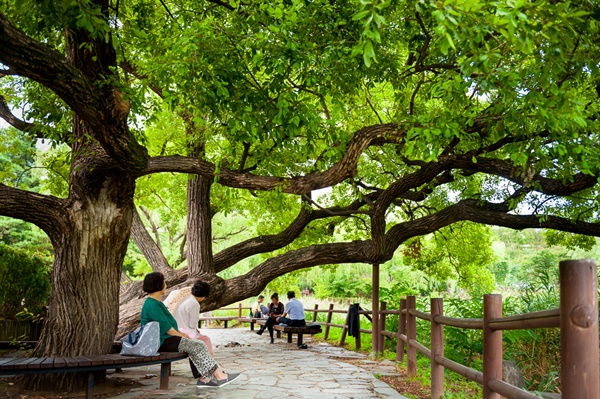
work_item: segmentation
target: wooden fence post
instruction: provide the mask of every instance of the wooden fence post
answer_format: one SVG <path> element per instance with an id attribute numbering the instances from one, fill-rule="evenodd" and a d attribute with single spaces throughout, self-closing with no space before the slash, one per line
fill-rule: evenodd
<path id="1" fill-rule="evenodd" d="M 346 317 L 344 326 L 342 330 L 339 346 L 343 346 L 344 345 L 348 330 L 349 323 L 350 317 L 350 313 L 349 308 Z M 352 306 L 351 304 L 350 307 Z"/>
<path id="2" fill-rule="evenodd" d="M 398 332 L 397 336 L 396 357 L 396 362 L 402 362 L 404 359 L 404 341 L 401 340 L 399 336 L 406 333 L 406 316 L 402 314 L 402 310 L 406 308 L 406 299 L 402 299 L 400 302 L 400 312 L 398 318 Z"/>
<path id="3" fill-rule="evenodd" d="M 407 338 L 408 342 L 407 347 L 407 373 L 409 377 L 416 377 L 416 348 L 410 344 L 410 340 L 416 340 L 416 316 L 410 314 L 410 309 L 416 309 L 416 296 L 407 296 L 407 313 L 406 317 L 407 321 Z"/>
<path id="4" fill-rule="evenodd" d="M 385 330 L 386 324 L 386 315 L 384 312 L 387 308 L 387 304 L 385 301 L 381 301 L 383 302 L 380 302 L 380 313 L 378 333 L 378 351 L 379 353 L 383 353 L 385 349 L 384 347 L 385 345 L 385 336 L 381 332 Z"/>
<path id="5" fill-rule="evenodd" d="M 313 323 L 317 322 L 318 306 L 320 305 L 316 304 L 315 303 L 314 308 L 312 320 Z"/>
<path id="6" fill-rule="evenodd" d="M 502 381 L 502 330 L 493 331 L 488 324 L 491 319 L 502 317 L 502 296 L 498 294 L 486 294 L 484 297 L 483 322 L 483 399 L 501 399 L 500 394 L 493 392 L 488 385 L 488 381 L 494 379 Z"/>
<path id="7" fill-rule="evenodd" d="M 435 315 L 443 315 L 443 298 L 431 298 L 430 303 L 431 343 L 431 399 L 441 399 L 444 393 L 444 367 L 435 361 L 436 356 L 444 356 L 444 329 L 442 324 L 438 324 L 435 320 Z"/>
<path id="8" fill-rule="evenodd" d="M 372 350 L 371 357 L 377 357 L 379 354 L 379 345 L 378 340 L 380 335 L 377 331 L 379 327 L 379 300 L 380 278 L 380 266 L 377 262 L 372 265 L 372 325 L 371 330 L 372 334 Z"/>
<path id="9" fill-rule="evenodd" d="M 332 319 L 332 311 L 334 307 L 334 304 L 330 304 L 329 307 L 328 314 L 327 312 L 326 327 L 324 337 L 325 340 L 327 340 L 329 334 L 331 321 Z"/>
<path id="10" fill-rule="evenodd" d="M 240 301 L 239 306 L 238 313 L 238 317 L 242 317 L 242 304 Z"/>
<path id="11" fill-rule="evenodd" d="M 595 262 L 591 260 L 560 261 L 560 317 L 561 339 L 561 366 L 562 398 L 600 398 L 600 387 L 598 325 L 598 293 L 597 266 Z"/>

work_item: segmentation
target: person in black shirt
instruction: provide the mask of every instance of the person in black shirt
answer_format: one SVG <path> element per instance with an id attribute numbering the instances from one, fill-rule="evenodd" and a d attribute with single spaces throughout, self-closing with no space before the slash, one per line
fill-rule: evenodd
<path id="1" fill-rule="evenodd" d="M 273 329 L 273 325 L 279 324 L 276 319 L 284 314 L 284 305 L 279 301 L 278 294 L 274 293 L 271 297 L 271 302 L 268 308 L 268 318 L 265 324 L 257 333 L 258 335 L 262 335 L 265 329 L 268 329 L 271 339 L 270 343 L 273 344 L 274 342 Z"/>

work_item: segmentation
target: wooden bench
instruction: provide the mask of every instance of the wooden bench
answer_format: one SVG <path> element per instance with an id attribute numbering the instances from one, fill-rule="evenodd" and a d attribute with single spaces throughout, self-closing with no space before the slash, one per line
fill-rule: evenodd
<path id="1" fill-rule="evenodd" d="M 228 324 L 229 321 L 234 320 L 238 320 L 238 316 L 213 316 L 209 317 L 200 317 L 199 319 L 199 323 L 203 321 L 215 321 L 220 324 L 219 322 L 224 322 L 224 328 L 227 328 Z"/>
<path id="2" fill-rule="evenodd" d="M 281 333 L 287 333 L 287 342 L 289 343 L 293 342 L 293 336 L 295 333 L 298 337 L 297 340 L 297 344 L 300 346 L 303 342 L 303 335 L 306 334 L 314 335 L 322 332 L 321 326 L 317 325 L 298 327 L 284 326 L 275 324 L 273 327 L 274 330 L 277 334 L 277 338 L 281 338 Z M 241 322 L 246 322 L 251 324 L 251 331 L 255 330 L 254 329 L 254 324 L 257 324 L 263 326 L 265 325 L 267 319 L 263 318 L 257 318 L 243 317 L 237 319 Z"/>
<path id="3" fill-rule="evenodd" d="M 94 372 L 104 370 L 143 366 L 157 364 L 161 364 L 160 379 L 160 389 L 168 389 L 169 378 L 171 370 L 171 362 L 187 358 L 187 353 L 171 352 L 165 352 L 155 356 L 142 357 L 136 356 L 124 356 L 117 354 L 98 355 L 94 356 L 65 358 L 61 357 L 21 358 L 0 358 L 0 377 L 27 374 L 35 374 L 81 372 L 87 372 L 86 398 L 91 399 L 94 383 Z"/>
<path id="4" fill-rule="evenodd" d="M 266 318 L 246 317 L 238 317 L 238 321 L 241 323 L 250 323 L 250 330 L 254 332 L 254 324 L 264 325 L 266 321 Z M 262 324 L 258 322 L 262 321 Z"/>
<path id="5" fill-rule="evenodd" d="M 292 338 L 295 333 L 297 336 L 297 342 L 298 346 L 303 345 L 303 335 L 306 334 L 314 335 L 322 332 L 321 325 L 316 325 L 310 326 L 308 325 L 301 327 L 284 326 L 280 325 L 274 325 L 273 327 L 275 331 L 287 333 L 287 342 L 292 344 Z"/>

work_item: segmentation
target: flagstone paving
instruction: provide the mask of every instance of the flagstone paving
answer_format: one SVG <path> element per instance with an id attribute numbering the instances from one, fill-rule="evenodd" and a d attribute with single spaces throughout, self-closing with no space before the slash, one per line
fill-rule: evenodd
<path id="1" fill-rule="evenodd" d="M 275 339 L 275 344 L 269 344 L 268 334 L 259 336 L 248 328 L 209 329 L 201 330 L 211 338 L 215 351 L 215 358 L 227 372 L 241 373 L 240 377 L 226 386 L 217 388 L 197 388 L 186 360 L 173 363 L 169 391 L 159 391 L 158 366 L 123 369 L 119 376 L 136 380 L 145 385 L 112 398 L 125 399 L 142 397 L 228 399 L 276 399 L 286 398 L 309 399 L 406 399 L 383 381 L 378 380 L 372 373 L 396 375 L 393 362 L 371 362 L 363 355 L 324 343 L 319 343 L 308 337 L 304 337 L 309 349 L 298 349 L 295 343 L 288 344 L 286 338 Z M 340 358 L 351 358 L 364 359 L 369 366 L 369 370 L 341 361 Z"/>

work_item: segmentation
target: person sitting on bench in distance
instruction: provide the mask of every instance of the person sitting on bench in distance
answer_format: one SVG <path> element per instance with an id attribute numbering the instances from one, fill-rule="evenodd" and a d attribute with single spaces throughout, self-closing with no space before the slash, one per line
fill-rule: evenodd
<path id="1" fill-rule="evenodd" d="M 268 310 L 267 306 L 261 304 L 264 300 L 264 296 L 263 295 L 259 295 L 256 302 L 252 305 L 251 312 L 251 316 L 249 317 L 260 318 L 266 316 L 268 312 Z"/>
<path id="2" fill-rule="evenodd" d="M 292 327 L 302 327 L 306 325 L 305 318 L 304 308 L 302 303 L 295 298 L 295 291 L 288 291 L 287 296 L 288 302 L 285 306 L 285 311 L 283 316 L 276 319 L 279 324 L 285 324 Z"/>
<path id="3" fill-rule="evenodd" d="M 145 276 L 143 283 L 143 290 L 149 294 L 142 307 L 140 319 L 141 326 L 153 321 L 158 321 L 160 328 L 160 343 L 159 352 L 184 352 L 188 355 L 193 376 L 198 379 L 197 384 L 198 388 L 207 387 L 220 387 L 236 379 L 240 374 L 225 373 L 210 354 L 205 343 L 201 341 L 189 339 L 187 335 L 179 332 L 177 322 L 160 299 L 165 295 L 167 287 L 164 276 L 161 272 L 152 272 Z M 210 380 L 213 375 L 217 381 Z"/>
<path id="4" fill-rule="evenodd" d="M 184 297 L 175 305 L 172 313 L 177 323 L 180 332 L 187 334 L 189 338 L 201 340 L 205 343 L 210 354 L 214 355 L 212 343 L 209 337 L 200 333 L 199 327 L 200 303 L 210 294 L 210 285 L 202 280 L 196 280 L 191 289 L 191 294 Z"/>
<path id="5" fill-rule="evenodd" d="M 273 325 L 278 324 L 276 319 L 284 314 L 284 308 L 283 304 L 279 301 L 277 292 L 271 296 L 271 304 L 269 304 L 268 314 L 268 318 L 264 326 L 261 327 L 257 334 L 261 336 L 265 329 L 268 329 L 271 338 L 270 343 L 273 344 L 274 342 L 273 329 Z"/>

